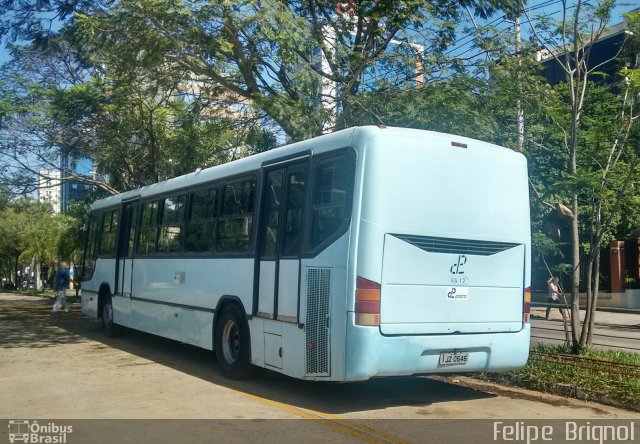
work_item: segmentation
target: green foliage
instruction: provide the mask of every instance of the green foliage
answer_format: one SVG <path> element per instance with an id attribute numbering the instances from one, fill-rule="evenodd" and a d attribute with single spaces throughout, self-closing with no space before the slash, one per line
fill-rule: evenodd
<path id="1" fill-rule="evenodd" d="M 0 211 L 0 273 L 2 277 L 10 278 L 14 274 L 16 262 L 30 264 L 34 258 L 45 264 L 53 265 L 56 260 L 70 260 L 76 264 L 79 260 L 82 238 L 80 228 L 83 222 L 83 215 L 87 207 L 72 209 L 68 214 L 53 214 L 50 205 L 24 198 L 6 204 Z"/>
<path id="2" fill-rule="evenodd" d="M 15 195 L 23 195 L 36 190 L 39 171 L 59 169 L 60 155 L 69 155 L 71 159 L 90 158 L 98 176 L 98 180 L 88 177 L 75 177 L 110 194 L 142 186 L 229 160 L 236 154 L 230 149 L 243 144 L 243 135 L 235 130 L 235 122 L 225 112 L 212 112 L 219 105 L 190 92 L 190 88 L 198 87 L 198 82 L 190 80 L 183 70 L 174 69 L 160 60 L 149 58 L 127 61 L 105 52 L 93 51 L 90 60 L 83 59 L 82 52 L 88 48 L 81 45 L 78 35 L 63 34 L 44 52 L 28 49 L 17 51 L 13 62 L 3 67 L 0 73 L 4 80 L 0 85 L 7 111 L 0 123 L 0 156 L 8 167 L 0 173 L 0 180 Z M 73 171 L 67 170 L 65 176 L 75 175 Z"/>
<path id="3" fill-rule="evenodd" d="M 74 159 L 91 158 L 99 179 L 79 178 L 109 193 L 127 190 L 235 158 L 239 155 L 269 149 L 278 144 L 271 128 L 279 127 L 293 140 L 303 139 L 332 127 L 349 125 L 359 93 L 376 90 L 398 91 L 416 76 L 442 69 L 444 49 L 455 40 L 455 26 L 464 13 L 486 18 L 502 9 L 512 13 L 520 3 L 511 0 L 471 1 L 452 6 L 448 1 L 426 3 L 413 0 L 386 2 L 361 1 L 353 3 L 354 15 L 335 13 L 336 3 L 328 0 L 230 2 L 219 0 L 201 2 L 160 0 L 101 2 L 51 0 L 33 5 L 15 1 L 1 3 L 0 35 L 12 42 L 31 40 L 34 46 L 13 45 L 14 62 L 3 67 L 0 106 L 0 153 L 9 167 L 0 179 L 11 186 L 13 194 L 27 194 L 35 189 L 39 170 L 57 169 L 60 151 Z M 426 58 L 411 42 L 419 34 L 426 37 L 430 55 Z M 385 71 L 382 78 L 368 81 L 368 70 L 375 65 Z M 52 32 L 46 21 L 55 15 L 60 21 Z M 263 127 L 254 129 L 259 118 Z M 318 100 L 320 87 L 325 94 Z M 248 150 L 233 150 L 242 145 Z"/>
<path id="4" fill-rule="evenodd" d="M 486 113 L 486 102 L 485 85 L 469 77 L 460 77 L 449 81 L 424 85 L 420 88 L 391 92 L 362 94 L 355 102 L 348 121 L 348 125 L 369 125 L 383 124 L 393 126 L 411 127 L 453 133 L 490 141 L 499 138 L 496 118 L 492 113 Z"/>
<path id="5" fill-rule="evenodd" d="M 251 127 L 246 137 L 246 143 L 250 148 L 249 150 L 251 154 L 255 154 L 267 151 L 277 147 L 277 139 L 273 133 L 265 129 L 261 129 L 257 127 Z"/>
<path id="6" fill-rule="evenodd" d="M 495 378 L 506 379 L 514 384 L 551 393 L 560 393 L 574 397 L 579 391 L 581 399 L 599 400 L 604 398 L 619 405 L 635 410 L 640 410 L 640 377 L 640 355 L 615 351 L 598 351 L 591 349 L 584 349 L 575 360 L 568 355 L 573 352 L 570 348 L 559 346 L 537 345 L 531 349 L 527 365 L 522 369 L 498 375 L 485 375 L 490 379 Z"/>
<path id="7" fill-rule="evenodd" d="M 27 6 L 24 2 L 10 1 L 0 4 L 0 35 L 15 41 L 33 40 L 35 47 L 12 46 L 17 61 L 4 67 L 0 75 L 0 153 L 7 166 L 0 179 L 15 194 L 32 192 L 39 168 L 57 166 L 60 150 L 75 159 L 89 157 L 95 166 L 103 194 L 123 191 L 277 146 L 276 127 L 296 141 L 332 128 L 370 124 L 404 126 L 454 133 L 514 148 L 518 146 L 516 103 L 521 103 L 526 119 L 524 152 L 530 164 L 533 241 L 537 259 L 546 258 L 554 271 L 569 269 L 570 230 L 553 208 L 557 202 L 568 205 L 574 194 L 579 198 L 580 246 L 591 252 L 608 239 L 624 237 L 640 225 L 637 164 L 640 135 L 635 101 L 640 90 L 640 71 L 628 68 L 621 73 L 627 82 L 608 89 L 589 82 L 573 146 L 571 132 L 574 107 L 567 84 L 548 86 L 531 54 L 540 47 L 525 42 L 520 56 L 505 54 L 511 35 L 480 26 L 473 33 L 475 45 L 491 54 L 480 64 L 481 76 L 465 60 L 447 58 L 447 48 L 456 40 L 457 22 L 472 16 L 487 17 L 499 11 L 515 16 L 522 2 L 505 0 L 459 2 L 403 0 L 380 2 L 366 0 L 353 2 L 354 15 L 335 13 L 335 1 L 175 1 L 157 0 L 101 2 L 51 0 Z M 579 11 L 579 33 L 564 42 L 584 42 L 589 27 L 607 24 L 612 0 L 592 2 Z M 551 44 L 564 24 L 544 17 L 535 21 L 539 44 Z M 640 14 L 628 15 L 629 28 L 636 34 L 629 47 L 640 49 Z M 60 14 L 62 28 L 52 34 L 42 23 L 47 14 Z M 443 79 L 409 88 L 419 74 Z M 62 241 L 64 252 L 75 250 L 71 234 Z M 417 36 L 428 50 L 422 55 L 412 43 Z M 576 170 L 570 167 L 571 151 L 576 149 Z M 67 225 L 69 234 L 80 229 L 75 222 Z M 37 169 L 27 159 L 39 161 Z"/>
<path id="8" fill-rule="evenodd" d="M 336 2 L 327 0 L 285 1 L 278 0 L 234 2 L 215 0 L 204 2 L 172 2 L 152 0 L 139 1 L 127 0 L 95 8 L 82 5 L 68 31 L 94 65 L 103 61 L 101 54 L 109 54 L 108 67 L 121 71 L 136 67 L 163 66 L 168 69 L 192 73 L 209 89 L 250 101 L 252 106 L 266 115 L 294 140 L 320 134 L 327 125 L 345 126 L 342 116 L 334 116 L 334 111 L 345 112 L 348 119 L 355 96 L 373 86 L 364 80 L 373 64 L 385 71 L 382 83 L 397 90 L 418 74 L 416 67 L 421 65 L 426 73 L 441 70 L 444 51 L 455 39 L 455 25 L 465 12 L 484 18 L 501 10 L 513 12 L 520 2 L 510 0 L 470 1 L 455 5 L 447 1 L 426 3 L 415 0 L 400 0 L 384 2 L 364 1 L 353 2 L 351 14 L 335 14 Z M 417 34 L 425 36 L 430 55 L 426 58 L 411 43 Z M 322 101 L 317 100 L 320 85 L 325 85 Z"/>
<path id="9" fill-rule="evenodd" d="M 588 85 L 577 144 L 577 167 L 575 173 L 569 170 L 571 110 L 569 93 L 565 84 L 549 85 L 540 75 L 540 66 L 530 58 L 504 57 L 500 63 L 491 67 L 491 77 L 487 79 L 462 76 L 404 91 L 374 92 L 358 95 L 347 122 L 354 125 L 381 124 L 421 128 L 458 134 L 515 148 L 517 143 L 516 102 L 520 100 L 526 118 L 524 153 L 528 159 L 531 186 L 532 240 L 539 287 L 549 275 L 543 260 L 547 261 L 552 273 L 571 275 L 570 253 L 571 241 L 568 222 L 561 219 L 555 209 L 556 202 L 568 205 L 574 192 L 578 195 L 580 208 L 580 235 L 583 250 L 589 252 L 594 241 L 601 245 L 616 236 L 622 240 L 640 226 L 640 210 L 637 190 L 640 185 L 637 167 L 639 147 L 637 112 L 632 99 L 637 96 L 637 70 L 624 70 L 630 89 L 605 87 L 593 82 Z M 616 147 L 618 154 L 623 142 L 625 147 L 617 161 L 610 162 L 612 148 Z M 603 223 L 600 237 L 595 236 L 597 220 Z"/>
<path id="10" fill-rule="evenodd" d="M 57 217 L 63 220 L 62 229 L 58 236 L 57 245 L 57 254 L 59 258 L 63 258 L 75 264 L 79 264 L 81 260 L 84 249 L 85 232 L 87 228 L 87 224 L 90 206 L 85 202 L 70 202 L 68 209 L 64 215 L 58 215 Z"/>

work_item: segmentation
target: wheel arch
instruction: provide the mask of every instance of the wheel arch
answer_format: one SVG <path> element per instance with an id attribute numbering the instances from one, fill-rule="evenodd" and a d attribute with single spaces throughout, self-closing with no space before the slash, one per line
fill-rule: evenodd
<path id="1" fill-rule="evenodd" d="M 212 350 L 216 351 L 215 350 L 216 337 L 217 323 L 225 307 L 232 305 L 236 305 L 240 310 L 243 316 L 244 321 L 246 322 L 250 319 L 250 315 L 247 315 L 244 305 L 242 301 L 238 296 L 232 295 L 223 295 L 219 300 L 217 304 L 214 312 L 214 316 L 212 328 Z"/>
<path id="2" fill-rule="evenodd" d="M 104 305 L 109 298 L 111 298 L 111 293 L 110 286 L 107 282 L 103 282 L 100 286 L 98 293 L 98 298 L 97 317 L 98 319 L 102 317 L 102 313 Z"/>

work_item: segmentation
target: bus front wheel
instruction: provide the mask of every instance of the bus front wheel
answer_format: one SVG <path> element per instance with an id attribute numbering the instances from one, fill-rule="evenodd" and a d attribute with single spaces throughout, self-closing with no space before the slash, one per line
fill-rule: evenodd
<path id="1" fill-rule="evenodd" d="M 113 307 L 111 298 L 107 296 L 107 298 L 102 306 L 101 318 L 101 322 L 103 333 L 108 337 L 116 337 L 120 333 L 119 326 L 113 322 Z"/>
<path id="2" fill-rule="evenodd" d="M 249 327 L 240 309 L 235 305 L 229 305 L 224 307 L 216 326 L 216 337 L 215 351 L 218 364 L 224 376 L 233 379 L 245 379 L 252 376 L 254 369 L 251 364 L 250 341 Z"/>

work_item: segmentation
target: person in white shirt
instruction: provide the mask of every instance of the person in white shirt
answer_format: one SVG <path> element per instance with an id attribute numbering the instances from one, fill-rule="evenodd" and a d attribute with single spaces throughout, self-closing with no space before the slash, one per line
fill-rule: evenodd
<path id="1" fill-rule="evenodd" d="M 559 279 L 553 276 L 547 281 L 548 287 L 548 295 L 547 302 L 551 304 L 560 305 L 560 298 L 561 290 L 559 284 Z M 546 314 L 545 319 L 549 320 L 549 316 L 552 306 L 548 306 L 546 310 Z M 562 307 L 558 306 L 559 310 L 561 314 L 563 314 Z"/>

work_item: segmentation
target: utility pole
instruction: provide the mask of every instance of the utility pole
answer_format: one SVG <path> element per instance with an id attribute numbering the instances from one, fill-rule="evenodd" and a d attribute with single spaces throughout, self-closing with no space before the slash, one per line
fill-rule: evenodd
<path id="1" fill-rule="evenodd" d="M 517 112 L 517 122 L 518 142 L 517 146 L 519 151 L 523 151 L 524 137 L 524 114 L 521 102 L 522 89 L 520 79 L 520 71 L 518 70 L 516 79 L 517 83 L 517 100 L 516 104 Z M 518 67 L 521 65 L 521 32 L 520 15 L 518 14 L 515 18 L 514 24 L 515 30 L 515 49 Z"/>

